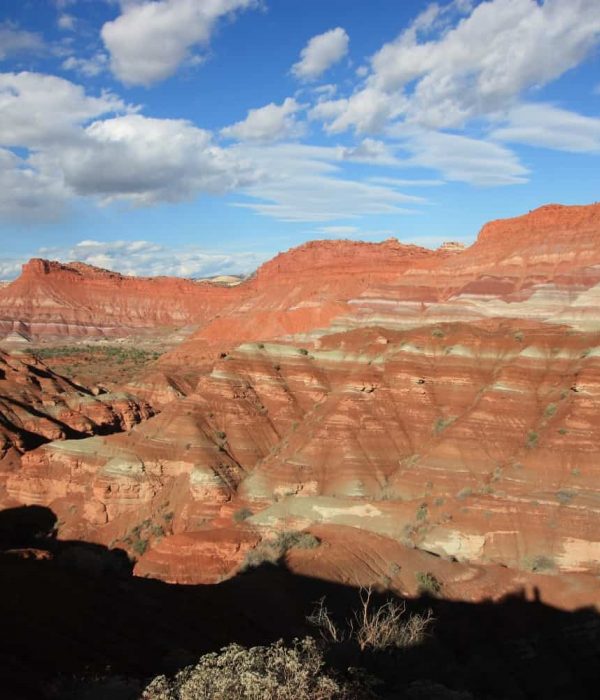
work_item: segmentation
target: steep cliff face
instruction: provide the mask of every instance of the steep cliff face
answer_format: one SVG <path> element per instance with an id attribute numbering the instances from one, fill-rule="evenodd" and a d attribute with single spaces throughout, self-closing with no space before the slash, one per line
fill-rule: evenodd
<path id="1" fill-rule="evenodd" d="M 416 574 L 431 570 L 451 595 L 474 598 L 536 584 L 549 601 L 596 603 L 600 556 L 600 496 L 597 459 L 600 424 L 600 317 L 596 300 L 600 292 L 600 207 L 546 207 L 518 219 L 488 224 L 472 247 L 462 250 L 453 245 L 430 251 L 389 241 L 377 245 L 348 242 L 315 242 L 278 256 L 232 292 L 229 302 L 190 339 L 161 359 L 139 386 L 162 397 L 164 411 L 126 433 L 49 443 L 27 453 L 5 484 L 13 500 L 48 505 L 61 517 L 65 537 L 79 537 L 126 548 L 138 558 L 137 573 L 185 583 L 214 580 L 236 573 L 259 541 L 284 531 L 311 528 L 326 544 L 308 553 L 293 552 L 288 561 L 300 571 L 340 580 L 390 579 L 403 592 L 414 593 Z M 388 550 L 403 572 L 389 571 Z"/>
<path id="2" fill-rule="evenodd" d="M 21 332 L 31 337 L 62 336 L 71 337 L 94 336 L 116 336 L 152 330 L 159 331 L 161 327 L 179 327 L 208 320 L 227 302 L 229 293 L 234 289 L 221 285 L 169 277 L 147 278 L 129 277 L 80 263 L 63 264 L 39 259 L 33 259 L 24 266 L 20 277 L 0 291 L 0 333 Z"/>

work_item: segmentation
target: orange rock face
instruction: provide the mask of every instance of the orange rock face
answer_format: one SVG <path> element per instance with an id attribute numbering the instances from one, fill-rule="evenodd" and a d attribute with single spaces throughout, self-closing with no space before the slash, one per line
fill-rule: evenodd
<path id="1" fill-rule="evenodd" d="M 141 420 L 151 416 L 154 412 L 149 405 L 125 394 L 99 394 L 79 386 L 55 373 L 36 357 L 25 354 L 10 354 L 0 350 L 0 461 L 11 447 L 23 452 L 48 441 L 87 436 L 99 433 L 105 434 L 129 429 Z"/>
<path id="2" fill-rule="evenodd" d="M 294 549 L 287 555 L 291 568 L 337 580 L 384 581 L 405 593 L 414 593 L 418 572 L 432 571 L 451 596 L 475 599 L 521 587 L 537 587 L 548 602 L 597 604 L 600 569 L 600 492 L 598 466 L 600 407 L 600 204 L 587 207 L 545 207 L 518 219 L 489 223 L 469 249 L 447 244 L 435 252 L 391 240 L 377 245 L 344 241 L 312 243 L 276 257 L 249 280 L 226 291 L 204 317 L 196 334 L 167 355 L 140 381 L 140 391 L 157 396 L 164 407 L 160 414 L 124 433 L 48 443 L 26 454 L 6 484 L 12 499 L 49 505 L 65 523 L 63 533 L 126 548 L 138 558 L 137 573 L 185 583 L 219 580 L 238 571 L 258 541 L 286 531 L 312 529 L 325 544 L 306 553 Z M 354 561 L 346 543 L 350 531 L 360 532 L 360 562 Z M 391 556 L 403 574 L 384 568 Z"/>
<path id="3" fill-rule="evenodd" d="M 80 263 L 65 264 L 32 258 L 23 268 L 22 275 L 16 280 L 0 290 L 0 333 L 20 332 L 30 337 L 65 336 L 77 337 L 96 336 L 116 336 L 159 329 L 164 326 L 174 328 L 210 319 L 228 299 L 230 288 L 221 285 L 176 278 L 143 278 L 129 277 Z"/>

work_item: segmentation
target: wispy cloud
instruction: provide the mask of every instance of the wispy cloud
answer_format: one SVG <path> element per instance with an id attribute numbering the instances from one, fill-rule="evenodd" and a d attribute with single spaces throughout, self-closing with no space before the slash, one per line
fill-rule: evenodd
<path id="1" fill-rule="evenodd" d="M 600 118 L 586 116 L 548 104 L 538 103 L 520 105 L 508 111 L 500 126 L 494 129 L 491 134 L 492 138 L 511 143 L 520 143 L 566 151 L 586 153 L 600 153 Z"/>
<path id="2" fill-rule="evenodd" d="M 41 36 L 37 33 L 21 29 L 13 23 L 9 22 L 0 23 L 0 60 L 3 60 L 10 56 L 26 53 L 39 52 L 43 50 L 45 45 Z"/>

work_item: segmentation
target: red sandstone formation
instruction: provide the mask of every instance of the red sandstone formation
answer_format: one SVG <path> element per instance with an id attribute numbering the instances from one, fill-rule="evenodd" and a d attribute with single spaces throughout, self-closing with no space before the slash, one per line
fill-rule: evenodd
<path id="1" fill-rule="evenodd" d="M 183 363 L 188 366 L 244 341 L 287 338 L 304 334 L 309 342 L 322 333 L 376 325 L 399 329 L 443 322 L 509 318 L 566 324 L 576 329 L 593 330 L 600 327 L 597 299 L 600 280 L 600 204 L 581 207 L 545 206 L 525 216 L 486 224 L 474 245 L 462 250 L 446 245 L 435 251 L 404 245 L 392 239 L 376 245 L 346 241 L 324 241 L 309 243 L 282 254 L 261 267 L 254 278 L 232 291 L 231 302 L 212 320 L 202 325 L 193 337 L 160 361 L 165 367 Z M 240 301 L 234 295 L 244 293 Z"/>
<path id="2" fill-rule="evenodd" d="M 98 433 L 106 434 L 122 430 L 128 430 L 141 420 L 150 417 L 154 413 L 149 405 L 127 394 L 100 393 L 97 388 L 93 391 L 80 387 L 50 370 L 42 361 L 28 354 L 10 354 L 0 351 L 0 464 L 12 463 L 17 456 L 46 442 L 88 436 Z"/>
<path id="3" fill-rule="evenodd" d="M 259 269 L 254 277 L 234 287 L 174 278 L 132 278 L 78 263 L 66 265 L 35 259 L 24 266 L 22 276 L 0 292 L 0 328 L 5 334 L 13 330 L 35 336 L 56 335 L 115 335 L 191 325 L 200 326 L 188 357 L 196 357 L 210 346 L 231 345 L 247 340 L 278 338 L 325 329 L 333 323 L 342 328 L 379 322 L 404 326 L 433 322 L 505 317 L 562 322 L 584 329 L 596 327 L 597 317 L 594 288 L 599 281 L 600 249 L 597 241 L 600 218 L 600 204 L 583 207 L 545 206 L 522 217 L 486 224 L 474 245 L 462 250 L 460 245 L 446 244 L 434 251 L 400 243 L 394 239 L 373 244 L 350 241 L 323 241 L 308 243 L 279 255 Z"/>
<path id="4" fill-rule="evenodd" d="M 75 337 L 96 336 L 119 336 L 137 332 L 160 331 L 161 327 L 174 328 L 209 320 L 228 298 L 229 288 L 220 284 L 165 277 L 150 278 L 130 277 L 80 263 L 63 264 L 34 258 L 24 266 L 20 277 L 0 291 L 0 333 L 21 332 L 30 337 L 65 336 Z"/>
<path id="5" fill-rule="evenodd" d="M 13 501 L 49 505 L 64 523 L 61 534 L 123 547 L 138 558 L 137 573 L 185 583 L 219 580 L 240 570 L 249 549 L 283 531 L 311 529 L 324 540 L 322 548 L 288 553 L 291 568 L 337 580 L 379 581 L 411 595 L 419 572 L 431 571 L 451 596 L 475 599 L 524 586 L 540 588 L 543 599 L 566 606 L 598 602 L 597 577 L 600 573 L 600 518 L 597 457 L 600 426 L 600 321 L 597 302 L 600 286 L 600 204 L 587 207 L 545 207 L 521 218 L 486 225 L 474 245 L 462 251 L 450 245 L 433 252 L 391 240 L 377 245 L 344 241 L 307 244 L 275 258 L 239 287 L 222 290 L 194 337 L 166 355 L 139 384 L 166 404 L 161 414 L 119 435 L 53 442 L 26 454 L 5 485 Z M 384 570 L 389 550 L 400 570 Z M 356 551 L 348 551 L 348 530 L 356 533 Z"/>

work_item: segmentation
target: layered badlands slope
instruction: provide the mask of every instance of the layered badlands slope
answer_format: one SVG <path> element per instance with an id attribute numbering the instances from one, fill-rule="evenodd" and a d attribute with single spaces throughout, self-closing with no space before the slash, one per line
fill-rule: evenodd
<path id="1" fill-rule="evenodd" d="M 233 574 L 258 541 L 276 531 L 312 528 L 324 542 L 316 551 L 294 552 L 288 561 L 299 571 L 352 582 L 377 582 L 414 593 L 418 571 L 433 573 L 450 596 L 478 598 L 525 586 L 537 586 L 546 600 L 566 606 L 597 601 L 600 554 L 600 500 L 597 457 L 600 420 L 600 321 L 594 301 L 600 280 L 600 205 L 588 207 L 546 207 L 520 219 L 490 223 L 470 249 L 433 252 L 391 241 L 375 245 L 344 242 L 306 245 L 272 260 L 243 286 L 244 302 L 234 300 L 192 338 L 160 361 L 165 378 L 174 367 L 184 374 L 196 363 L 198 379 L 154 417 L 123 434 L 53 442 L 26 454 L 5 483 L 11 502 L 48 504 L 61 518 L 64 537 L 80 537 L 126 548 L 138 557 L 137 573 L 182 582 L 214 581 Z"/>
<path id="2" fill-rule="evenodd" d="M 486 224 L 472 247 L 446 245 L 435 251 L 399 243 L 394 238 L 379 244 L 344 241 L 311 242 L 280 255 L 261 267 L 251 279 L 233 287 L 173 278 L 132 278 L 78 263 L 62 264 L 36 259 L 24 266 L 21 277 L 0 291 L 0 332 L 22 331 L 33 336 L 121 334 L 164 327 L 173 328 L 191 324 L 200 326 L 195 339 L 181 348 L 182 356 L 196 357 L 210 347 L 324 331 L 334 323 L 341 329 L 378 323 L 401 328 L 433 322 L 505 317 L 564 323 L 583 330 L 596 328 L 600 322 L 597 314 L 600 276 L 600 249 L 598 242 L 600 203 L 584 207 L 544 206 L 523 217 Z"/>
<path id="3" fill-rule="evenodd" d="M 160 332 L 162 327 L 173 328 L 208 321 L 228 299 L 229 288 L 223 285 L 168 277 L 146 278 L 129 277 L 80 263 L 63 264 L 39 259 L 33 259 L 25 265 L 19 278 L 0 290 L 0 334 L 21 333 L 28 337 L 39 338 L 50 336 L 116 336 L 150 331 Z"/>
<path id="4" fill-rule="evenodd" d="M 108 434 L 129 429 L 138 422 L 153 415 L 153 409 L 145 402 L 125 393 L 114 393 L 102 392 L 96 387 L 90 390 L 80 386 L 50 370 L 42 361 L 25 354 L 10 354 L 0 351 L 0 502 L 5 496 L 6 480 L 13 470 L 19 469 L 22 454 L 50 441 L 87 437 L 96 434 Z"/>
<path id="5" fill-rule="evenodd" d="M 180 348 L 182 354 L 209 341 L 239 341 L 306 333 L 317 336 L 322 332 L 331 332 L 331 324 L 342 330 L 361 326 L 384 325 L 388 327 L 404 328 L 445 321 L 508 318 L 564 323 L 583 330 L 600 328 L 598 301 L 600 297 L 600 204 L 576 207 L 549 205 L 518 218 L 493 222 L 484 226 L 475 243 L 467 248 L 446 245 L 435 251 L 403 245 L 392 239 L 378 245 L 343 241 L 310 243 L 278 256 L 262 267 L 248 286 L 253 290 L 238 308 L 234 306 L 199 330 L 196 337 Z"/>
<path id="6" fill-rule="evenodd" d="M 153 415 L 153 411 L 148 404 L 124 393 L 110 393 L 96 387 L 89 389 L 80 386 L 50 370 L 40 359 L 26 354 L 10 354 L 0 350 L 0 460 L 4 457 L 7 450 L 11 448 L 24 452 L 43 442 L 72 437 L 127 430 L 140 421 Z"/>
<path id="7" fill-rule="evenodd" d="M 53 443 L 25 455 L 22 469 L 10 477 L 7 490 L 17 501 L 49 504 L 60 515 L 74 509 L 88 514 L 70 533 L 127 546 L 136 525 L 153 544 L 138 565 L 138 571 L 172 580 L 199 581 L 231 573 L 261 533 L 319 525 L 353 527 L 397 542 L 398 549 L 415 548 L 464 563 L 508 566 L 513 569 L 600 573 L 600 501 L 597 474 L 597 438 L 600 421 L 600 356 L 595 335 L 567 336 L 558 328 L 517 330 L 509 324 L 497 328 L 457 325 L 401 332 L 368 330 L 327 337 L 320 349 L 305 353 L 287 344 L 246 344 L 218 363 L 210 375 L 202 379 L 196 394 L 169 405 L 160 415 L 133 429 L 130 434 Z M 354 577 L 356 562 L 336 563 L 335 576 Z M 157 541 L 152 534 L 157 526 L 174 535 Z M 240 514 L 252 513 L 241 526 L 235 522 Z"/>

